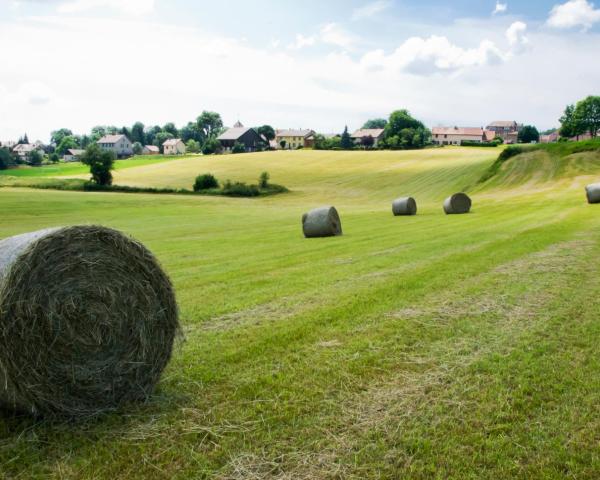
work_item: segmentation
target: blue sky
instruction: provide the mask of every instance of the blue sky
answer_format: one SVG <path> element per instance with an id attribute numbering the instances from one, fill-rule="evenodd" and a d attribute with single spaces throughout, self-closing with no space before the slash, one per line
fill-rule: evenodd
<path id="1" fill-rule="evenodd" d="M 373 0 L 281 2 L 268 0 L 207 2 L 171 0 L 0 0 L 0 47 L 4 60 L 0 65 L 0 110 L 9 114 L 0 115 L 0 140 L 13 138 L 27 131 L 31 137 L 47 140 L 50 131 L 65 126 L 82 133 L 96 124 L 130 124 L 139 119 L 147 124 L 174 122 L 180 126 L 206 109 L 219 111 L 228 125 L 239 119 L 247 125 L 269 123 L 277 127 L 308 127 L 325 132 L 358 127 L 369 117 L 384 116 L 396 108 L 407 108 L 430 125 L 481 126 L 495 119 L 512 119 L 545 128 L 554 127 L 565 105 L 589 94 L 599 94 L 600 70 L 597 60 L 600 47 L 600 7 L 588 0 L 520 1 L 441 1 Z"/>

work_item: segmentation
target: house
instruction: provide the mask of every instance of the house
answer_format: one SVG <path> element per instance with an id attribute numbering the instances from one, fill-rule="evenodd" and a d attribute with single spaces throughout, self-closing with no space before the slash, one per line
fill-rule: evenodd
<path id="1" fill-rule="evenodd" d="M 79 161 L 80 157 L 85 153 L 85 150 L 77 149 L 68 149 L 66 153 L 63 156 L 63 160 L 66 162 L 72 162 Z"/>
<path id="2" fill-rule="evenodd" d="M 553 143 L 558 141 L 559 137 L 559 133 L 560 132 L 556 131 L 549 134 L 544 135 L 540 135 L 540 143 Z"/>
<path id="3" fill-rule="evenodd" d="M 351 137 L 356 145 L 366 145 L 370 142 L 369 138 L 373 138 L 373 143 L 367 146 L 377 147 L 383 138 L 384 134 L 384 129 L 359 129 L 352 134 Z"/>
<path id="4" fill-rule="evenodd" d="M 99 139 L 97 142 L 101 149 L 107 151 L 113 151 L 117 158 L 129 157 L 129 156 L 133 155 L 133 147 L 131 142 L 126 135 L 120 134 L 116 134 L 114 135 L 106 135 Z"/>
<path id="5" fill-rule="evenodd" d="M 243 144 L 246 152 L 254 152 L 264 147 L 264 140 L 254 129 L 245 127 L 238 121 L 234 126 L 234 127 L 227 130 L 221 135 L 217 139 L 220 143 L 224 151 L 229 152 L 231 151 L 236 143 Z"/>
<path id="6" fill-rule="evenodd" d="M 432 130 L 432 139 L 434 144 L 441 145 L 460 145 L 464 142 L 468 142 L 483 143 L 490 142 L 496 138 L 496 133 L 492 131 L 481 128 L 472 128 L 458 127 L 434 127 Z"/>
<path id="7" fill-rule="evenodd" d="M 33 144 L 17 144 L 13 149 L 13 153 L 16 153 L 21 161 L 28 162 L 30 156 L 33 151 L 38 151 L 42 155 L 44 155 L 44 150 Z"/>
<path id="8" fill-rule="evenodd" d="M 314 145 L 314 141 L 315 131 L 308 129 L 281 129 L 276 131 L 276 136 L 275 140 L 278 148 L 292 149 L 305 148 L 312 148 Z M 281 147 L 282 142 L 285 142 L 285 147 Z"/>
<path id="9" fill-rule="evenodd" d="M 164 155 L 171 155 L 186 154 L 186 146 L 181 139 L 169 139 L 163 143 Z"/>
<path id="10" fill-rule="evenodd" d="M 159 147 L 152 145 L 147 145 L 143 147 L 142 154 L 145 155 L 156 155 L 160 154 L 160 150 Z"/>
<path id="11" fill-rule="evenodd" d="M 486 127 L 486 130 L 492 131 L 506 143 L 517 143 L 518 138 L 518 134 L 522 128 L 522 125 L 517 123 L 516 121 L 495 121 Z"/>

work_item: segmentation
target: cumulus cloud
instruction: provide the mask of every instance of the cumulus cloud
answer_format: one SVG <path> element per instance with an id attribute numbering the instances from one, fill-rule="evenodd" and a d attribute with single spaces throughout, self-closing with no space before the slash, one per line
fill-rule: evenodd
<path id="1" fill-rule="evenodd" d="M 477 48 L 465 49 L 451 43 L 446 37 L 433 35 L 428 38 L 414 37 L 408 39 L 390 55 L 386 56 L 382 50 L 375 50 L 363 56 L 361 63 L 366 70 L 374 71 L 391 68 L 391 69 L 419 75 L 429 75 L 439 72 L 455 71 L 465 68 L 496 64 L 504 62 L 505 56 L 495 44 L 488 40 L 483 40 Z"/>
<path id="2" fill-rule="evenodd" d="M 358 20 L 372 17 L 382 12 L 391 6 L 391 1 L 387 0 L 378 0 L 367 4 L 361 7 L 354 9 L 352 16 L 352 20 Z"/>
<path id="3" fill-rule="evenodd" d="M 497 1 L 495 6 L 495 10 L 491 13 L 494 15 L 501 14 L 506 12 L 508 8 L 508 4 L 506 3 L 502 3 L 499 1 Z"/>
<path id="4" fill-rule="evenodd" d="M 355 38 L 336 23 L 329 23 L 322 28 L 320 34 L 320 38 L 324 43 L 334 45 L 339 47 L 348 48 L 352 46 L 355 42 Z"/>
<path id="5" fill-rule="evenodd" d="M 521 21 L 517 21 L 512 24 L 506 31 L 506 37 L 511 48 L 511 53 L 522 53 L 529 45 L 529 39 L 526 35 L 527 29 L 527 24 Z"/>
<path id="6" fill-rule="evenodd" d="M 316 43 L 317 40 L 315 36 L 305 36 L 301 34 L 297 34 L 294 42 L 287 47 L 293 49 L 301 49 L 305 47 L 312 46 Z"/>
<path id="7" fill-rule="evenodd" d="M 103 8 L 107 8 L 131 15 L 142 15 L 154 12 L 154 0 L 70 0 L 60 4 L 58 8 L 59 13 L 77 13 L 93 9 Z"/>
<path id="8" fill-rule="evenodd" d="M 555 5 L 550 13 L 547 24 L 552 27 L 562 29 L 567 29 L 575 27 L 581 27 L 585 31 L 593 27 L 595 23 L 600 22 L 600 9 L 595 9 L 594 4 L 585 0 L 570 0 L 563 4 Z"/>

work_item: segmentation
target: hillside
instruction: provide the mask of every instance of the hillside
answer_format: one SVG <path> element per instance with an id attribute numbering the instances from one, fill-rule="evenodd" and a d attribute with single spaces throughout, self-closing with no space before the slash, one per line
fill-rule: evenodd
<path id="1" fill-rule="evenodd" d="M 185 333 L 152 401 L 82 425 L 16 417 L 0 418 L 0 478 L 91 478 L 136 479 L 159 478 L 275 479 L 292 478 L 595 478 L 600 468 L 597 447 L 600 364 L 596 346 L 600 340 L 600 205 L 587 205 L 582 186 L 600 176 L 595 152 L 539 159 L 548 152 L 531 152 L 508 159 L 486 183 L 477 183 L 496 161 L 499 149 L 447 148 L 410 152 L 288 152 L 189 158 L 119 170 L 115 174 L 117 184 L 187 187 L 197 173 L 212 172 L 220 179 L 254 181 L 264 169 L 293 192 L 260 199 L 47 191 L 0 187 L 0 238 L 52 226 L 97 223 L 120 229 L 144 242 L 158 258 L 174 282 Z M 303 239 L 301 214 L 326 202 L 338 206 L 345 236 L 325 239 Z M 444 197 L 467 186 L 475 204 L 471 215 L 445 216 L 440 205 Z M 406 193 L 418 198 L 419 215 L 398 219 L 391 215 L 391 200 Z"/>

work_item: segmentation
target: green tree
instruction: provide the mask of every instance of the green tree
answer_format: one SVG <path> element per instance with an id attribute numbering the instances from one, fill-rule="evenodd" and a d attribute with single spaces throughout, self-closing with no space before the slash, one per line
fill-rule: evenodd
<path id="1" fill-rule="evenodd" d="M 233 147 L 232 149 L 232 153 L 234 154 L 245 153 L 246 151 L 245 145 L 239 142 L 236 142 Z"/>
<path id="2" fill-rule="evenodd" d="M 590 96 L 578 102 L 575 108 L 575 116 L 581 124 L 582 129 L 582 133 L 589 133 L 594 138 L 596 137 L 600 128 L 600 96 Z"/>
<path id="3" fill-rule="evenodd" d="M 199 128 L 203 133 L 205 139 L 215 137 L 217 137 L 223 128 L 223 123 L 221 117 L 218 113 L 209 111 L 203 111 L 201 115 L 197 119 L 197 124 Z"/>
<path id="4" fill-rule="evenodd" d="M 408 111 L 404 109 L 393 112 L 385 128 L 383 145 L 393 149 L 415 149 L 422 148 L 430 142 L 431 132 L 426 128 L 422 122 L 412 117 Z"/>
<path id="5" fill-rule="evenodd" d="M 384 129 L 386 126 L 388 122 L 386 119 L 382 118 L 377 118 L 375 119 L 371 119 L 366 122 L 365 123 L 362 128 L 365 129 Z"/>
<path id="6" fill-rule="evenodd" d="M 141 143 L 136 141 L 132 146 L 133 153 L 136 155 L 141 155 L 143 151 L 143 147 Z"/>
<path id="7" fill-rule="evenodd" d="M 145 140 L 144 124 L 140 122 L 136 122 L 132 127 L 130 133 L 131 136 L 129 137 L 132 142 L 137 142 L 144 146 Z"/>
<path id="8" fill-rule="evenodd" d="M 172 133 L 164 131 L 159 131 L 154 138 L 154 145 L 159 147 L 161 155 L 164 151 L 163 143 L 167 140 L 175 137 Z"/>
<path id="9" fill-rule="evenodd" d="M 264 189 L 268 187 L 269 185 L 269 181 L 270 177 L 269 173 L 265 171 L 260 174 L 258 185 L 259 183 L 259 188 Z"/>
<path id="10" fill-rule="evenodd" d="M 361 139 L 361 144 L 365 149 L 369 149 L 373 147 L 375 142 L 374 138 L 370 135 L 367 135 Z"/>
<path id="11" fill-rule="evenodd" d="M 71 130 L 66 128 L 61 128 L 61 129 L 51 132 L 51 143 L 55 144 L 57 146 L 60 144 L 63 138 L 69 136 L 73 136 L 73 134 Z"/>
<path id="12" fill-rule="evenodd" d="M 189 139 L 187 143 L 186 144 L 186 148 L 188 152 L 192 153 L 196 153 L 200 152 L 200 145 L 197 141 L 193 139 Z"/>
<path id="13" fill-rule="evenodd" d="M 51 153 L 49 156 L 49 158 L 50 162 L 54 163 L 58 163 L 60 160 L 60 158 L 58 154 L 56 153 Z"/>
<path id="14" fill-rule="evenodd" d="M 69 149 L 77 149 L 79 146 L 75 137 L 73 136 L 64 136 L 54 151 L 60 156 L 64 156 Z"/>
<path id="15" fill-rule="evenodd" d="M 114 167 L 115 156 L 113 151 L 102 150 L 96 143 L 92 143 L 86 150 L 81 159 L 82 162 L 90 167 L 90 172 L 92 176 L 91 180 L 98 185 L 112 185 L 112 176 L 111 171 Z"/>
<path id="16" fill-rule="evenodd" d="M 208 138 L 204 143 L 203 147 L 202 148 L 202 153 L 205 155 L 214 154 L 220 151 L 221 147 L 221 145 L 219 141 L 215 138 Z"/>
<path id="17" fill-rule="evenodd" d="M 526 143 L 539 142 L 540 136 L 539 132 L 535 126 L 527 125 L 528 126 L 523 126 L 518 135 L 518 141 L 522 143 Z"/>
<path id="18" fill-rule="evenodd" d="M 173 136 L 170 138 L 177 138 L 179 134 L 178 130 L 175 125 L 174 123 L 170 122 L 163 126 L 162 131 L 170 133 Z"/>
<path id="19" fill-rule="evenodd" d="M 43 155 L 37 150 L 34 150 L 29 153 L 28 159 L 28 163 L 34 166 L 38 166 L 42 164 L 43 159 Z"/>
<path id="20" fill-rule="evenodd" d="M 281 148 L 284 149 L 285 149 L 287 144 L 286 140 L 281 140 L 280 143 Z"/>
<path id="21" fill-rule="evenodd" d="M 179 132 L 180 137 L 185 144 L 190 140 L 194 140 L 200 144 L 204 142 L 205 137 L 204 136 L 204 132 L 200 130 L 199 126 L 193 122 L 188 122 L 188 124 L 182 128 Z"/>
<path id="22" fill-rule="evenodd" d="M 8 168 L 13 162 L 12 163 L 12 158 L 9 151 L 8 150 L 4 148 L 0 148 L 0 170 L 4 170 Z"/>
<path id="23" fill-rule="evenodd" d="M 267 146 L 268 146 L 270 142 L 276 138 L 276 133 L 273 127 L 269 125 L 264 125 L 262 126 L 257 128 L 256 131 L 267 140 Z"/>
<path id="24" fill-rule="evenodd" d="M 204 190 L 219 188 L 219 184 L 217 179 L 211 174 L 204 174 L 196 177 L 193 189 L 196 192 Z"/>
<path id="25" fill-rule="evenodd" d="M 346 125 L 345 128 L 343 132 L 341 137 L 341 141 L 340 145 L 342 149 L 347 150 L 352 149 L 353 145 L 352 139 L 348 131 L 348 127 Z"/>

